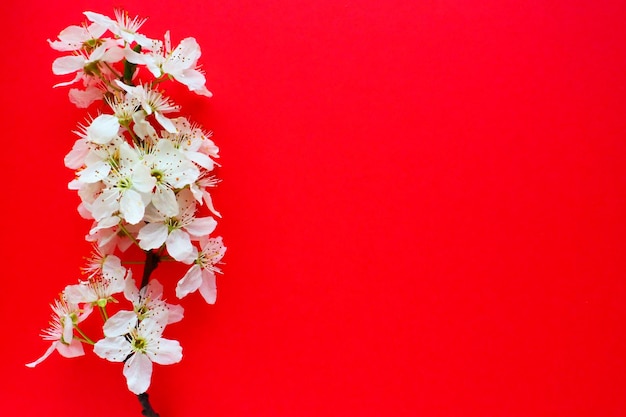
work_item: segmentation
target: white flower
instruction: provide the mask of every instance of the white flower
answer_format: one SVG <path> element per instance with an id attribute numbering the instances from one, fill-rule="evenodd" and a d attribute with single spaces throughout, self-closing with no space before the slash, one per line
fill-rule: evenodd
<path id="1" fill-rule="evenodd" d="M 219 149 L 210 138 L 211 134 L 203 132 L 198 126 L 191 125 L 185 117 L 180 117 L 172 120 L 177 130 L 176 134 L 163 133 L 162 137 L 171 140 L 175 145 L 188 159 L 196 164 L 200 167 L 210 171 L 214 168 L 215 163 L 212 158 L 219 158 Z"/>
<path id="2" fill-rule="evenodd" d="M 113 253 L 117 247 L 123 253 L 134 243 L 133 240 L 141 226 L 139 225 L 124 224 L 122 219 L 118 216 L 112 216 L 104 219 L 99 222 L 96 222 L 86 237 L 87 241 L 96 243 L 98 247 L 105 253 Z"/>
<path id="3" fill-rule="evenodd" d="M 176 285 L 176 297 L 181 298 L 194 291 L 199 290 L 206 302 L 210 304 L 214 304 L 216 300 L 217 290 L 215 273 L 221 270 L 215 265 L 220 262 L 227 248 L 223 245 L 221 237 L 207 239 L 203 244 L 201 253 L 194 248 L 196 255 L 193 265 Z"/>
<path id="4" fill-rule="evenodd" d="M 170 217 L 178 215 L 179 209 L 176 200 L 175 189 L 181 189 L 193 183 L 198 179 L 200 172 L 196 165 L 185 157 L 174 145 L 172 141 L 165 139 L 160 139 L 154 147 L 145 155 L 144 160 L 146 164 L 151 170 L 151 174 L 156 180 L 156 187 L 152 196 L 152 204 L 166 216 Z"/>
<path id="5" fill-rule="evenodd" d="M 89 27 L 72 25 L 62 30 L 58 36 L 59 40 L 55 41 L 47 40 L 52 48 L 58 51 L 76 51 L 81 49 L 86 45 L 93 45 L 97 44 L 99 39 L 106 30 L 106 28 L 96 23 L 94 23 L 88 26 Z"/>
<path id="6" fill-rule="evenodd" d="M 66 286 L 65 295 L 69 302 L 78 303 L 88 303 L 102 307 L 106 306 L 109 301 L 116 301 L 111 295 L 124 291 L 125 278 L 131 276 L 131 271 L 125 268 L 121 265 L 121 261 L 116 255 L 105 255 L 96 249 L 88 265 L 82 270 L 89 276 L 87 281 L 82 281 L 78 284 Z"/>
<path id="7" fill-rule="evenodd" d="M 73 337 L 73 332 L 74 326 L 84 320 L 91 313 L 91 307 L 88 306 L 81 310 L 76 303 L 70 303 L 62 293 L 60 298 L 51 305 L 53 312 L 50 323 L 50 327 L 44 330 L 41 336 L 44 340 L 52 341 L 51 345 L 42 357 L 33 362 L 27 364 L 28 367 L 34 367 L 43 361 L 56 350 L 64 357 L 70 358 L 84 355 L 84 350 L 81 342 Z"/>
<path id="8" fill-rule="evenodd" d="M 116 166 L 112 169 L 107 177 L 102 179 L 106 186 L 90 208 L 95 220 L 100 221 L 115 214 L 118 210 L 123 219 L 132 224 L 136 224 L 143 219 L 145 208 L 150 199 L 151 193 L 157 180 L 151 174 L 149 168 L 144 164 L 138 151 L 126 142 L 122 142 L 119 147 L 119 158 Z"/>
<path id="9" fill-rule="evenodd" d="M 194 184 L 190 185 L 190 189 L 193 194 L 194 198 L 202 205 L 203 202 L 206 203 L 208 209 L 214 214 L 221 219 L 221 214 L 216 210 L 213 204 L 211 196 L 207 189 L 209 187 L 215 187 L 219 181 L 213 176 L 207 175 L 203 172 L 199 178 Z"/>
<path id="10" fill-rule="evenodd" d="M 94 102 L 102 99 L 104 92 L 102 88 L 99 83 L 95 83 L 86 86 L 85 89 L 71 88 L 68 94 L 71 103 L 73 103 L 78 108 L 87 108 Z"/>
<path id="11" fill-rule="evenodd" d="M 136 327 L 137 323 L 147 318 L 150 318 L 164 324 L 171 324 L 182 320 L 184 312 L 182 306 L 170 304 L 162 300 L 163 290 L 163 286 L 156 280 L 150 280 L 147 286 L 138 290 L 133 279 L 127 279 L 124 292 L 125 298 L 133 303 L 133 311 L 123 310 L 119 311 L 107 320 L 103 329 L 106 337 L 113 337 L 126 334 Z"/>
<path id="12" fill-rule="evenodd" d="M 146 392 L 150 384 L 153 363 L 164 365 L 178 363 L 182 358 L 182 348 L 178 341 L 166 339 L 161 337 L 165 326 L 154 319 L 147 318 L 140 322 L 137 328 L 131 330 L 129 334 L 112 337 L 106 337 L 94 344 L 94 351 L 98 356 L 113 362 L 124 362 L 123 373 L 127 380 L 127 384 L 130 391 L 136 394 L 140 394 Z"/>
<path id="13" fill-rule="evenodd" d="M 167 113 L 178 111 L 180 107 L 173 104 L 159 92 L 155 90 L 145 88 L 143 85 L 133 86 L 129 86 L 116 79 L 116 84 L 126 92 L 130 99 L 134 99 L 142 108 L 148 116 L 154 113 L 156 119 L 169 133 L 175 133 L 176 129 L 172 121 L 163 115 Z"/>
<path id="14" fill-rule="evenodd" d="M 66 56 L 57 58 L 53 63 L 52 69 L 54 74 L 59 75 L 64 75 L 73 73 L 77 73 L 74 79 L 70 81 L 56 84 L 54 87 L 64 86 L 73 84 L 82 78 L 90 75 L 99 68 L 99 62 L 108 63 L 116 63 L 124 58 L 124 51 L 116 45 L 109 42 L 104 42 L 88 54 L 86 52 L 82 52 L 75 55 Z"/>
<path id="15" fill-rule="evenodd" d="M 176 197 L 178 204 L 181 208 L 180 215 L 173 217 L 168 217 L 157 211 L 149 208 L 146 212 L 146 218 L 149 222 L 138 233 L 139 246 L 145 250 L 158 249 L 165 243 L 168 252 L 176 261 L 183 261 L 193 255 L 193 246 L 191 242 L 192 238 L 196 240 L 209 235 L 215 229 L 217 222 L 212 217 L 196 218 L 195 214 L 196 208 L 193 196 L 187 188 L 178 193 Z"/>
<path id="16" fill-rule="evenodd" d="M 211 97 L 212 93 L 205 86 L 206 80 L 204 74 L 197 68 L 197 62 L 201 55 L 200 47 L 194 37 L 184 38 L 172 52 L 171 47 L 169 31 L 165 33 L 165 51 L 161 46 L 153 52 L 145 54 L 140 53 L 127 49 L 125 51 L 125 56 L 128 61 L 135 64 L 144 65 L 151 71 L 154 76 L 158 78 L 164 75 L 168 75 L 172 77 L 177 81 L 187 86 L 189 90 L 201 95 Z"/>
<path id="17" fill-rule="evenodd" d="M 85 138 L 90 142 L 101 145 L 108 143 L 118 136 L 120 126 L 117 116 L 106 114 L 102 114 L 97 116 L 85 130 Z"/>
<path id="18" fill-rule="evenodd" d="M 145 18 L 141 19 L 137 17 L 131 19 L 126 11 L 116 9 L 114 12 L 116 20 L 114 20 L 104 15 L 88 11 L 84 12 L 85 16 L 91 21 L 96 23 L 107 29 L 112 33 L 123 40 L 128 43 L 136 42 L 140 45 L 146 47 L 152 46 L 152 41 L 145 36 L 137 32 L 146 20 Z"/>

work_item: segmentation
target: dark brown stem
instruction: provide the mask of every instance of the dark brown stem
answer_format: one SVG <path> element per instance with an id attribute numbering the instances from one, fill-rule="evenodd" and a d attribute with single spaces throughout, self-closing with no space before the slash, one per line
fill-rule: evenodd
<path id="1" fill-rule="evenodd" d="M 157 267 L 160 260 L 159 255 L 152 251 L 146 251 L 146 261 L 144 267 L 140 288 L 141 289 L 148 285 L 150 277 L 152 273 Z"/>
<path id="2" fill-rule="evenodd" d="M 154 411 L 149 401 L 148 394 L 146 393 L 142 393 L 137 396 L 141 405 L 142 405 L 142 415 L 148 417 L 159 417 L 159 414 Z"/>

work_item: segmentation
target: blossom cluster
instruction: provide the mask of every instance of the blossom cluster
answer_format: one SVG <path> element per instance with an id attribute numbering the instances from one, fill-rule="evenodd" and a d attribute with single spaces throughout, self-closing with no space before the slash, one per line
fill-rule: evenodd
<path id="1" fill-rule="evenodd" d="M 68 99 L 79 108 L 99 107 L 75 132 L 78 137 L 64 160 L 66 166 L 76 172 L 68 187 L 80 196 L 79 214 L 93 223 L 85 239 L 93 244 L 93 252 L 83 269 L 83 279 L 66 287 L 52 305 L 51 325 L 41 335 L 52 344 L 41 358 L 27 365 L 33 368 L 55 351 L 67 358 L 85 354 L 84 344 L 92 345 L 96 355 L 113 362 L 121 362 L 129 390 L 136 394 L 145 393 L 150 384 L 153 364 L 174 364 L 182 359 L 181 343 L 162 337 L 166 327 L 183 319 L 183 307 L 165 302 L 163 285 L 149 276 L 159 261 L 169 260 L 183 264 L 185 272 L 177 279 L 175 294 L 179 299 L 197 291 L 210 305 L 216 301 L 216 274 L 226 249 L 221 238 L 213 236 L 220 214 L 213 206 L 210 190 L 220 182 L 214 174 L 219 149 L 211 139 L 211 133 L 181 114 L 181 109 L 162 91 L 163 82 L 178 82 L 196 94 L 209 97 L 205 76 L 198 63 L 202 51 L 194 37 L 185 38 L 173 49 L 168 30 L 162 40 L 149 38 L 138 32 L 146 19 L 130 18 L 127 12 L 116 10 L 114 18 L 92 12 L 83 12 L 87 19 L 82 25 L 72 25 L 61 31 L 56 40 L 48 42 L 53 49 L 67 54 L 56 59 L 52 66 L 53 74 L 72 77 L 54 87 L 71 86 Z M 124 256 L 133 244 L 146 254 L 146 268 L 139 286 Z M 88 337 L 80 326 L 93 310 L 100 310 L 103 321 L 102 334 L 98 341 Z M 109 317 L 107 306 L 124 301 L 128 304 L 128 310 L 117 306 L 115 313 Z"/>

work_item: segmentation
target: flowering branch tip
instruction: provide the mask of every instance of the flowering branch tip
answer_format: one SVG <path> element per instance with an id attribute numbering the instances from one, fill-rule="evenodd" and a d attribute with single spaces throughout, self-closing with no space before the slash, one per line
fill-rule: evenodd
<path id="1" fill-rule="evenodd" d="M 221 237 L 213 235 L 221 215 L 213 206 L 212 190 L 219 182 L 215 174 L 219 149 L 212 139 L 212 133 L 179 113 L 181 109 L 165 92 L 168 85 L 179 82 L 196 95 L 211 97 L 200 63 L 201 49 L 195 38 L 189 36 L 172 48 L 169 31 L 160 39 L 151 39 L 139 32 L 146 19 L 131 16 L 125 11 L 115 9 L 113 18 L 85 10 L 86 23 L 66 27 L 49 46 L 65 55 L 55 59 L 51 67 L 54 74 L 71 77 L 53 87 L 71 86 L 68 100 L 79 108 L 91 109 L 85 123 L 78 125 L 77 138 L 64 159 L 65 166 L 75 172 L 67 187 L 80 196 L 79 215 L 93 222 L 85 239 L 93 244 L 93 252 L 82 269 L 82 278 L 64 288 L 52 305 L 52 317 L 41 337 L 51 344 L 41 357 L 26 366 L 35 367 L 55 352 L 67 358 L 85 355 L 84 344 L 91 345 L 97 357 L 120 364 L 129 390 L 138 396 L 144 416 L 158 417 L 148 399 L 153 364 L 168 365 L 182 361 L 182 347 L 178 341 L 162 337 L 168 326 L 183 319 L 183 306 L 166 302 L 162 285 L 155 277 L 155 271 L 162 260 L 174 261 L 182 268 L 176 280 L 175 294 L 179 300 L 196 291 L 209 304 L 216 303 L 216 273 L 226 250 Z M 95 307 L 103 320 L 101 337 L 88 337 L 78 325 L 89 317 Z M 146 255 L 138 287 L 131 269 L 140 263 L 124 258 L 130 247 L 140 248 Z"/>

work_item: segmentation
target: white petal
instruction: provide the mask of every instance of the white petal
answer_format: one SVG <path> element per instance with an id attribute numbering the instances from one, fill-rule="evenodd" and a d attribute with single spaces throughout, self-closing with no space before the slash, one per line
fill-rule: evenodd
<path id="1" fill-rule="evenodd" d="M 167 226 L 162 223 L 157 224 L 155 223 L 150 223 L 141 228 L 138 234 L 137 238 L 139 241 L 139 245 L 142 249 L 146 250 L 159 248 L 166 241 L 168 234 Z"/>
<path id="2" fill-rule="evenodd" d="M 163 365 L 168 365 L 180 362 L 182 358 L 182 348 L 178 341 L 161 338 L 154 343 L 154 346 L 151 345 L 147 351 L 148 356 L 152 362 Z"/>
<path id="3" fill-rule="evenodd" d="M 171 120 L 166 117 L 160 112 L 156 112 L 155 115 L 156 120 L 161 124 L 161 126 L 171 133 L 177 133 L 177 131 L 174 125 Z"/>
<path id="4" fill-rule="evenodd" d="M 105 144 L 111 141 L 118 133 L 120 127 L 118 119 L 112 115 L 104 114 L 95 118 L 91 124 L 86 130 L 89 139 L 96 144 Z"/>
<path id="5" fill-rule="evenodd" d="M 123 362 L 132 352 L 131 346 L 124 336 L 119 336 L 117 337 L 107 337 L 96 342 L 94 346 L 94 352 L 101 358 L 114 362 Z"/>
<path id="6" fill-rule="evenodd" d="M 151 193 L 153 189 L 156 184 L 156 178 L 152 177 L 151 174 L 150 168 L 140 163 L 138 163 L 132 167 L 133 171 L 132 180 L 133 185 L 133 189 L 134 189 L 141 193 Z"/>
<path id="7" fill-rule="evenodd" d="M 57 350 L 61 356 L 68 358 L 78 357 L 84 355 L 84 349 L 82 344 L 79 340 L 75 339 L 69 344 L 71 345 L 66 345 L 62 343 L 57 343 Z"/>
<path id="8" fill-rule="evenodd" d="M 163 332 L 166 324 L 162 320 L 158 320 L 152 317 L 150 317 L 141 321 L 138 328 L 139 335 L 145 338 L 148 344 L 159 339 Z"/>
<path id="9" fill-rule="evenodd" d="M 210 194 L 205 190 L 203 193 L 204 200 L 208 207 L 210 211 L 218 217 L 221 218 L 221 214 L 215 209 Z"/>
<path id="10" fill-rule="evenodd" d="M 190 91 L 192 91 L 199 95 L 205 96 L 211 98 L 213 95 L 213 93 L 204 86 L 201 87 L 201 88 L 193 90 Z"/>
<path id="11" fill-rule="evenodd" d="M 71 151 L 65 156 L 64 161 L 66 167 L 72 169 L 76 170 L 80 168 L 84 163 L 86 157 L 90 149 L 88 143 L 86 139 L 77 139 L 74 144 Z"/>
<path id="12" fill-rule="evenodd" d="M 69 302 L 74 304 L 81 303 L 89 303 L 97 301 L 97 296 L 93 290 L 88 285 L 84 284 L 67 285 L 64 291 L 65 296 Z M 67 341 L 65 333 L 66 331 L 71 336 L 73 330 L 71 326 L 72 325 L 71 320 L 66 319 L 64 334 L 64 340 L 68 343 L 71 339 Z M 69 325 L 69 329 L 67 328 Z"/>
<path id="13" fill-rule="evenodd" d="M 198 237 L 207 236 L 214 231 L 217 225 L 217 221 L 211 217 L 206 217 L 202 218 L 197 218 L 193 220 L 190 224 L 185 227 L 185 229 L 188 233 L 194 237 Z"/>
<path id="14" fill-rule="evenodd" d="M 139 295 L 139 291 L 136 286 L 136 284 L 134 280 L 131 275 L 132 270 L 129 270 L 129 273 L 125 281 L 125 284 L 124 295 L 127 300 L 133 302 L 138 299 Z"/>
<path id="15" fill-rule="evenodd" d="M 35 361 L 30 363 L 26 364 L 26 366 L 32 368 L 42 362 L 50 356 L 56 349 L 57 344 L 58 344 L 62 343 L 57 341 L 58 342 L 53 342 L 51 345 L 41 357 Z"/>
<path id="16" fill-rule="evenodd" d="M 124 335 L 128 333 L 136 326 L 137 322 L 137 314 L 133 311 L 119 311 L 109 318 L 103 326 L 104 334 L 107 337 L 113 337 L 120 336 Z"/>
<path id="17" fill-rule="evenodd" d="M 109 28 L 115 26 L 116 23 L 110 18 L 104 15 L 94 12 L 88 11 L 83 12 L 83 14 L 92 22 L 97 23 L 102 26 L 105 27 Z"/>
<path id="18" fill-rule="evenodd" d="M 120 202 L 120 212 L 125 220 L 130 224 L 138 224 L 142 219 L 145 212 L 145 206 L 141 194 L 132 189 L 127 189 L 122 195 Z"/>
<path id="19" fill-rule="evenodd" d="M 138 395 L 147 391 L 148 387 L 149 387 L 152 373 L 152 363 L 148 357 L 145 354 L 135 353 L 124 365 L 123 373 L 127 380 L 127 385 L 130 391 Z"/>
<path id="20" fill-rule="evenodd" d="M 98 222 L 90 231 L 89 234 L 92 235 L 98 231 L 104 229 L 108 229 L 115 226 L 119 224 L 120 220 L 119 217 L 114 216 L 112 217 L 107 217 Z"/>
<path id="21" fill-rule="evenodd" d="M 199 286 L 199 291 L 205 300 L 209 304 L 214 304 L 216 300 L 217 292 L 216 283 L 216 279 L 215 274 L 211 271 L 203 270 L 202 277 L 202 283 L 200 287 Z"/>
<path id="22" fill-rule="evenodd" d="M 192 151 L 188 151 L 184 153 L 190 160 L 202 167 L 210 171 L 214 168 L 214 161 L 207 155 L 203 153 L 199 152 Z"/>
<path id="23" fill-rule="evenodd" d="M 119 192 L 115 189 L 104 189 L 93 204 L 91 208 L 91 212 L 95 220 L 99 222 L 104 219 L 111 216 L 114 212 L 118 210 L 119 206 Z"/>
<path id="24" fill-rule="evenodd" d="M 48 41 L 51 47 L 56 50 L 65 52 L 79 50 L 83 45 L 84 41 L 88 35 L 85 28 L 81 26 L 72 25 L 62 30 L 58 36 L 59 41 Z"/>
<path id="25" fill-rule="evenodd" d="M 155 191 L 152 198 L 152 202 L 157 209 L 161 212 L 167 217 L 174 217 L 179 213 L 179 209 L 175 194 L 171 189 L 162 187 L 158 187 Z"/>
<path id="26" fill-rule="evenodd" d="M 206 95 L 210 97 L 210 93 L 205 87 L 206 80 L 204 75 L 200 72 L 194 69 L 186 69 L 180 73 L 174 74 L 174 78 L 179 82 L 187 86 L 190 91 L 198 91 L 202 95 Z"/>
<path id="27" fill-rule="evenodd" d="M 163 292 L 163 286 L 159 281 L 155 279 L 151 279 L 148 284 L 146 292 L 150 297 L 152 299 L 160 298 L 162 296 Z"/>
<path id="28" fill-rule="evenodd" d="M 189 234 L 179 229 L 172 231 L 167 238 L 166 243 L 166 247 L 169 254 L 177 261 L 181 262 L 190 255 L 193 251 L 193 246 L 190 239 Z"/>
<path id="29" fill-rule="evenodd" d="M 184 276 L 177 284 L 176 289 L 176 296 L 180 299 L 184 297 L 188 294 L 195 291 L 200 287 L 202 283 L 202 279 L 201 270 L 200 266 L 196 264 L 191 267 Z"/>
<path id="30" fill-rule="evenodd" d="M 179 305 L 167 304 L 167 309 L 168 313 L 167 320 L 167 324 L 170 324 L 178 322 L 182 320 L 184 316 L 184 309 L 183 307 Z"/>
<path id="31" fill-rule="evenodd" d="M 94 101 L 103 99 L 103 91 L 96 87 L 89 87 L 83 90 L 75 88 L 70 89 L 68 94 L 70 102 L 74 104 L 79 108 L 86 108 L 90 106 Z"/>
<path id="32" fill-rule="evenodd" d="M 111 171 L 111 167 L 109 163 L 102 160 L 95 163 L 89 165 L 84 169 L 78 172 L 80 182 L 87 183 L 95 183 L 102 180 L 107 177 L 110 171 Z"/>
<path id="33" fill-rule="evenodd" d="M 121 265 L 121 260 L 118 256 L 112 255 L 108 255 L 105 259 L 102 266 L 102 272 L 105 278 L 113 280 L 123 280 L 126 275 L 127 271 L 125 267 Z M 119 290 L 122 291 L 123 288 Z"/>
<path id="34" fill-rule="evenodd" d="M 55 75 L 64 75 L 72 73 L 77 71 L 83 68 L 85 61 L 84 57 L 80 56 L 63 56 L 65 57 L 60 57 L 54 60 L 52 70 Z"/>

